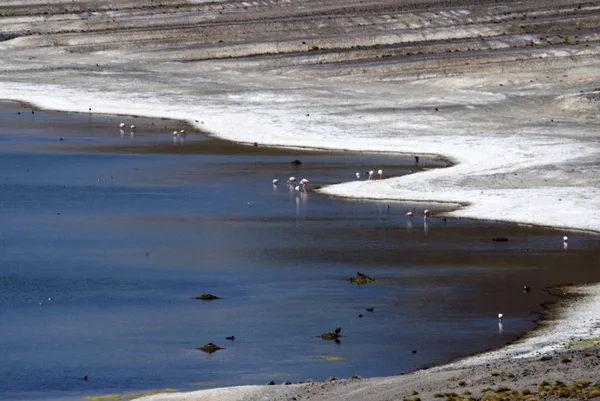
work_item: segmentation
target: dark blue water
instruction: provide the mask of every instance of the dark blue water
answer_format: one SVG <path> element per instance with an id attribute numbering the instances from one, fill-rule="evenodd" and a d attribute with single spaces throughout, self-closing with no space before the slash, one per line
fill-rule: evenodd
<path id="1" fill-rule="evenodd" d="M 184 144 L 173 144 L 168 133 L 178 123 L 137 119 L 138 133 L 121 137 L 115 128 L 121 118 L 37 112 L 30 116 L 25 108 L 10 105 L 0 115 L 0 400 L 59 399 L 169 387 L 184 390 L 221 386 L 337 377 L 390 375 L 426 367 L 507 343 L 535 325 L 539 303 L 550 299 L 543 290 L 547 285 L 598 279 L 586 260 L 597 253 L 597 237 L 570 235 L 570 250 L 562 249 L 561 234 L 552 231 L 466 220 L 407 218 L 403 212 L 436 206 L 349 201 L 272 186 L 271 179 L 308 176 L 315 185 L 351 180 L 357 170 L 383 167 L 388 175 L 406 174 L 414 168 L 412 158 L 350 153 L 339 154 L 244 147 L 190 134 Z M 360 287 L 343 281 L 360 271 L 382 280 Z M 316 336 L 341 326 L 340 345 Z M 225 349 L 210 355 L 195 349 L 211 341 Z M 224 298 L 208 302 L 191 299 L 207 291 Z M 501 333 L 495 316 L 501 311 L 506 315 Z M 511 237 L 506 244 L 490 241 L 495 236 Z M 532 286 L 532 293 L 522 293 L 524 283 Z M 302 166 L 289 165 L 292 159 L 302 159 Z M 320 356 L 337 356 L 339 361 L 322 360 Z M 423 161 L 431 166 L 444 165 L 436 160 Z M 234 334 L 235 342 L 224 340 Z"/>

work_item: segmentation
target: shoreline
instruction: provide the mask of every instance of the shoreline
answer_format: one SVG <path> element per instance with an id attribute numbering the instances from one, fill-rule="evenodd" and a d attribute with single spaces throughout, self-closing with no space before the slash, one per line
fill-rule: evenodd
<path id="1" fill-rule="evenodd" d="M 471 368 L 491 363 L 507 364 L 519 357 L 496 355 L 541 335 L 540 331 L 549 330 L 560 323 L 555 320 L 567 309 L 573 306 L 579 299 L 577 292 L 586 285 L 571 287 L 574 296 L 568 296 L 566 300 L 556 299 L 551 305 L 545 306 L 536 322 L 536 327 L 513 341 L 501 347 L 487 350 L 423 369 L 403 374 L 400 376 L 425 375 L 435 374 L 439 372 L 455 372 L 465 368 Z M 217 395 L 221 398 L 224 395 L 236 398 L 241 394 L 246 398 L 248 391 L 262 392 L 271 387 L 250 385 L 252 386 L 241 386 L 227 387 L 183 393 L 151 396 L 143 399 L 154 400 L 200 400 Z M 558 346 L 545 352 L 552 353 L 560 352 Z M 415 202 L 457 203 L 451 202 L 424 201 L 420 200 Z M 377 201 L 385 201 L 386 199 L 379 199 L 359 198 L 361 199 Z M 43 109 L 65 113 L 73 112 L 68 111 L 49 109 Z M 366 380 L 383 380 L 387 378 L 375 377 Z M 410 200 L 387 199 L 389 201 L 397 201 L 410 202 Z M 19 101 L 11 100 L 29 106 L 33 104 Z M 345 382 L 353 383 L 358 380 L 347 379 Z M 190 121 L 180 120 L 188 125 Z M 99 114 L 82 112 L 81 114 Z M 303 149 L 320 150 L 313 148 L 305 148 Z M 328 192 L 319 190 L 318 191 L 326 194 Z M 490 359 L 485 358 L 497 354 Z M 121 114 L 125 119 L 127 114 Z M 439 216 L 447 215 L 442 212 Z M 465 207 L 464 203 L 458 207 Z M 546 291 L 553 291 L 551 287 Z M 584 229 L 580 232 L 589 232 Z M 600 283 L 599 287 L 597 292 L 600 293 Z M 112 115 L 107 113 L 101 113 L 105 115 Z M 392 152 L 379 152 L 389 154 Z M 278 390 L 276 397 L 280 396 Z M 548 227 L 556 230 L 556 227 Z M 589 294 L 585 297 L 593 297 Z M 348 196 L 347 198 L 358 199 Z M 325 151 L 332 149 L 321 149 Z"/>

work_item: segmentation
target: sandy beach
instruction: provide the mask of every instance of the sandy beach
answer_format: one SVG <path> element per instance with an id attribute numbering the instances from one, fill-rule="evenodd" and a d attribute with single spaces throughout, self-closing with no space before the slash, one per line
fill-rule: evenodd
<path id="1" fill-rule="evenodd" d="M 264 145 L 401 153 L 413 156 L 445 157 L 455 165 L 385 180 L 352 182 L 323 188 L 322 192 L 340 197 L 461 203 L 463 207 L 446 215 L 555 227 L 559 246 L 570 231 L 600 232 L 600 190 L 598 124 L 600 120 L 600 5 L 595 2 L 557 0 L 521 2 L 387 1 L 259 1 L 255 2 L 151 1 L 112 1 L 10 0 L 0 4 L 0 98 L 27 102 L 37 108 L 86 113 L 122 114 L 125 124 L 132 124 L 127 115 L 170 118 L 187 121 L 197 129 L 227 140 Z M 552 397 L 538 386 L 546 379 L 552 388 L 555 379 L 570 384 L 583 380 L 598 381 L 596 342 L 579 340 L 599 338 L 600 285 L 568 289 L 586 296 L 570 298 L 536 334 L 506 348 L 445 366 L 403 376 L 288 386 L 248 387 L 156 396 L 152 399 L 224 400 L 267 399 L 355 400 L 434 399 L 437 392 L 483 398 L 482 390 L 489 386 L 499 398 L 529 388 L 536 399 Z M 513 399 L 530 398 L 526 391 Z"/>

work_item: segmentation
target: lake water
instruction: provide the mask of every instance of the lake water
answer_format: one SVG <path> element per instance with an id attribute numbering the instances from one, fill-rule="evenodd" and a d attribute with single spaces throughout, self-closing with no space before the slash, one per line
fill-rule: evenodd
<path id="1" fill-rule="evenodd" d="M 338 377 L 391 375 L 418 369 L 506 344 L 534 327 L 543 303 L 553 299 L 543 289 L 553 284 L 598 281 L 600 274 L 589 262 L 600 255 L 598 235 L 570 234 L 569 249 L 563 249 L 562 232 L 488 222 L 422 217 L 422 209 L 443 210 L 443 206 L 340 200 L 309 191 L 314 186 L 353 180 L 355 172 L 383 168 L 385 176 L 406 174 L 415 169 L 443 167 L 446 161 L 423 158 L 416 168 L 412 157 L 267 148 L 232 144 L 189 131 L 185 143 L 174 143 L 169 132 L 185 127 L 174 121 L 36 111 L 8 102 L 0 109 L 0 354 L 0 400 L 82 399 L 86 396 L 164 388 L 191 390 L 211 387 Z M 289 175 L 311 179 L 308 192 L 302 194 L 284 184 Z M 360 271 L 380 280 L 359 286 L 343 281 Z M 318 339 L 318 335 L 342 327 L 340 343 Z M 196 349 L 209 341 L 226 348 L 210 355 Z M 116 128 L 120 121 L 137 124 L 135 136 Z M 223 298 L 215 301 L 199 301 L 192 298 L 208 291 Z M 501 311 L 506 316 L 501 327 L 496 316 Z M 508 242 L 493 242 L 493 237 L 508 237 Z M 403 214 L 410 209 L 416 212 L 412 220 Z M 283 182 L 275 188 L 270 182 L 277 177 Z M 296 158 L 303 162 L 298 166 L 289 163 Z"/>

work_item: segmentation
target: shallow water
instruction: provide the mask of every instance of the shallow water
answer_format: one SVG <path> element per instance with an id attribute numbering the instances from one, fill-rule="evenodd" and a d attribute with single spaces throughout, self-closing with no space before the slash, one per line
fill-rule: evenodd
<path id="1" fill-rule="evenodd" d="M 272 178 L 309 177 L 315 186 L 354 179 L 354 172 L 383 168 L 386 175 L 401 175 L 416 169 L 412 157 L 274 149 L 233 144 L 190 132 L 184 143 L 173 143 L 170 132 L 182 124 L 171 121 L 42 112 L 9 103 L 0 112 L 0 323 L 0 400 L 60 399 L 170 387 L 185 390 L 221 386 L 337 377 L 389 375 L 421 368 L 502 345 L 534 327 L 540 303 L 551 300 L 543 288 L 561 283 L 597 281 L 600 274 L 588 262 L 600 255 L 598 236 L 570 234 L 569 249 L 563 249 L 562 233 L 538 228 L 473 221 L 422 217 L 423 208 L 438 210 L 442 206 L 350 201 L 271 185 Z M 381 280 L 361 287 L 343 281 L 358 270 Z M 316 336 L 341 326 L 340 345 Z M 138 128 L 133 136 L 114 127 L 122 120 L 134 121 Z M 194 348 L 211 341 L 226 349 L 208 355 Z M 191 298 L 208 291 L 224 298 L 206 303 Z M 444 167 L 445 161 L 422 158 L 419 168 Z M 509 237 L 509 242 L 492 242 L 491 237 Z M 496 317 L 499 311 L 506 315 L 500 327 Z M 416 210 L 412 220 L 403 215 L 406 210 Z M 320 356 L 337 356 L 339 361 L 322 360 Z M 303 160 L 301 167 L 289 164 L 292 159 Z M 531 285 L 531 292 L 523 293 L 523 285 Z"/>

